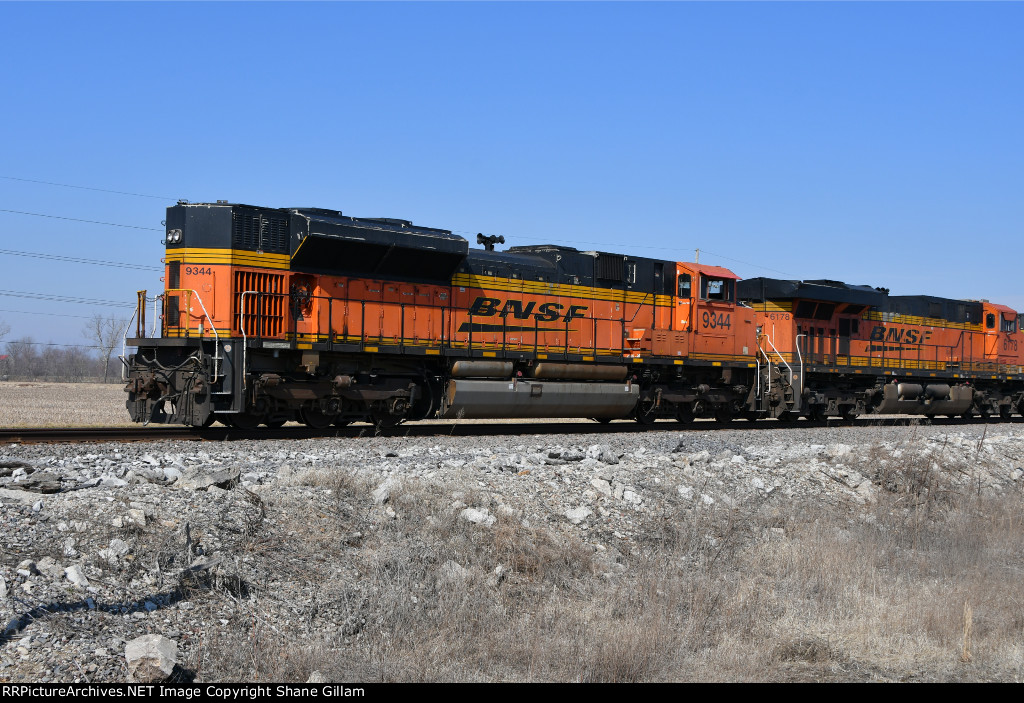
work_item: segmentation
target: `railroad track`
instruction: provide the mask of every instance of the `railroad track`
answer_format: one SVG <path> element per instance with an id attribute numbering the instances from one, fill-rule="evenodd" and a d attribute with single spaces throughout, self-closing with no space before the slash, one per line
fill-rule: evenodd
<path id="1" fill-rule="evenodd" d="M 993 419 L 925 418 L 901 416 L 863 417 L 852 421 L 829 420 L 820 422 L 801 420 L 786 423 L 769 420 L 752 423 L 737 421 L 723 424 L 708 420 L 686 425 L 671 421 L 660 421 L 646 426 L 630 421 L 601 424 L 585 421 L 496 423 L 479 423 L 435 421 L 409 423 L 383 430 L 364 424 L 316 430 L 298 424 L 275 429 L 242 430 L 218 426 L 203 428 L 168 426 L 88 428 L 0 428 L 0 444 L 31 444 L 105 442 L 148 442 L 165 440 L 224 441 L 264 439 L 289 439 L 294 440 L 324 438 L 465 436 L 484 437 L 499 435 L 578 434 L 588 435 L 633 434 L 646 431 L 703 432 L 724 429 L 747 431 L 767 430 L 780 431 L 803 428 L 832 426 L 865 427 L 929 424 L 937 426 L 957 426 L 987 424 L 1023 424 L 1024 418 L 1015 416 L 1010 422 Z"/>

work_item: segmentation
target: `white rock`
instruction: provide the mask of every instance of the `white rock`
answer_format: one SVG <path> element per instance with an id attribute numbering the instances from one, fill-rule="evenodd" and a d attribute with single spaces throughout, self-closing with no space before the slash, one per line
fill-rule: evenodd
<path id="1" fill-rule="evenodd" d="M 579 507 L 579 508 L 567 510 L 565 513 L 566 518 L 574 525 L 578 525 L 589 516 L 593 515 L 593 511 L 585 506 Z"/>
<path id="2" fill-rule="evenodd" d="M 90 585 L 88 580 L 80 566 L 76 564 L 68 567 L 64 570 L 65 574 L 69 581 L 76 585 L 84 588 Z"/>
<path id="3" fill-rule="evenodd" d="M 611 497 L 612 493 L 612 489 L 611 485 L 608 481 L 601 478 L 593 478 L 590 483 L 593 487 L 606 496 Z"/>
<path id="4" fill-rule="evenodd" d="M 128 642 L 125 649 L 125 657 L 130 677 L 133 681 L 141 683 L 152 683 L 165 680 L 171 675 L 177 662 L 177 643 L 160 635 L 151 634 L 139 637 Z"/>
<path id="5" fill-rule="evenodd" d="M 393 479 L 389 478 L 379 485 L 371 494 L 374 503 L 380 505 L 390 500 L 391 492 L 399 483 Z"/>
<path id="6" fill-rule="evenodd" d="M 486 526 L 492 526 L 497 519 L 485 510 L 479 510 L 467 507 L 460 514 L 460 518 L 469 522 Z"/>

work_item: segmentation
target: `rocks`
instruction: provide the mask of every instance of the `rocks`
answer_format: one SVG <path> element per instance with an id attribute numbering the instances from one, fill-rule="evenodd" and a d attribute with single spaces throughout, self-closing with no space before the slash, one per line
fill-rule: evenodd
<path id="1" fill-rule="evenodd" d="M 496 519 L 494 516 L 489 514 L 487 510 L 481 510 L 467 507 L 461 511 L 459 515 L 460 519 L 473 523 L 489 527 L 495 523 Z"/>
<path id="2" fill-rule="evenodd" d="M 75 565 L 67 567 L 64 571 L 67 578 L 73 584 L 82 588 L 86 588 L 90 585 L 80 565 Z"/>
<path id="3" fill-rule="evenodd" d="M 593 515 L 593 511 L 584 506 L 581 507 L 565 511 L 565 516 L 572 524 L 577 525 L 584 521 L 589 516 Z"/>
<path id="4" fill-rule="evenodd" d="M 125 659 L 129 674 L 132 680 L 139 683 L 157 683 L 165 680 L 172 674 L 177 661 L 177 643 L 161 635 L 151 634 L 136 638 L 127 643 L 125 650 Z"/>
<path id="5" fill-rule="evenodd" d="M 390 499 L 392 490 L 397 487 L 398 483 L 396 480 L 389 478 L 382 483 L 372 492 L 371 496 L 374 503 L 378 505 L 382 505 Z"/>
<path id="6" fill-rule="evenodd" d="M 187 490 L 201 491 L 213 486 L 224 489 L 231 489 L 238 483 L 240 476 L 240 469 L 237 465 L 232 467 L 210 468 L 201 468 L 195 467 L 187 469 L 174 483 L 175 487 Z"/>
<path id="7" fill-rule="evenodd" d="M 35 607 L 48 609 L 18 627 L 18 640 L 0 648 L 0 680 L 124 681 L 126 643 L 147 634 L 178 641 L 179 668 L 207 657 L 199 642 L 234 641 L 235 630 L 259 621 L 263 637 L 284 636 L 274 631 L 324 633 L 349 645 L 380 634 L 374 580 L 389 579 L 406 585 L 400 607 L 423 608 L 439 589 L 456 598 L 473 586 L 517 592 L 539 577 L 526 571 L 516 550 L 534 544 L 576 544 L 594 560 L 596 573 L 617 579 L 633 557 L 651 546 L 651 529 L 704 512 L 713 515 L 817 503 L 839 507 L 855 521 L 875 514 L 868 504 L 889 488 L 880 483 L 912 457 L 943 472 L 942 480 L 990 491 L 1019 489 L 1024 473 L 1013 458 L 1024 454 L 1019 426 L 884 428 L 791 428 L 784 431 L 719 430 L 679 432 L 670 422 L 643 433 L 409 437 L 252 441 L 205 443 L 174 441 L 124 444 L 0 446 L 0 522 L 7 561 L 0 565 L 0 626 L 16 621 Z M 18 487 L 24 480 L 42 471 L 60 478 L 62 492 L 44 495 Z M 475 543 L 476 551 L 449 550 L 450 545 Z M 768 538 L 784 540 L 785 534 L 768 531 Z M 488 549 L 503 539 L 503 552 Z"/>

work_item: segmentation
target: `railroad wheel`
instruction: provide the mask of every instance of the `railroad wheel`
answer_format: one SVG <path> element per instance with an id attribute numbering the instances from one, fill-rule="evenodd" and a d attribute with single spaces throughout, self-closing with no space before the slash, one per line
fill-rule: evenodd
<path id="1" fill-rule="evenodd" d="M 808 411 L 806 415 L 807 419 L 812 422 L 820 422 L 824 421 L 826 417 L 824 409 L 819 406 L 812 406 Z"/>
<path id="2" fill-rule="evenodd" d="M 678 405 L 676 411 L 676 417 L 677 421 L 683 424 L 691 424 L 694 420 L 694 414 L 692 408 L 687 405 Z"/>
<path id="3" fill-rule="evenodd" d="M 1007 405 L 1001 405 L 999 411 L 1000 419 L 1003 421 L 1010 421 L 1012 412 L 1011 406 Z"/>
<path id="4" fill-rule="evenodd" d="M 794 421 L 795 417 L 794 413 L 791 411 L 782 411 L 777 418 L 779 422 L 790 422 Z"/>
<path id="5" fill-rule="evenodd" d="M 275 419 L 264 422 L 267 428 L 273 429 L 277 429 L 282 427 L 286 424 L 287 420 L 285 419 Z"/>
<path id="6" fill-rule="evenodd" d="M 722 424 L 727 424 L 732 422 L 734 416 L 731 408 L 724 407 L 716 410 L 715 415 L 715 420 Z"/>
<path id="7" fill-rule="evenodd" d="M 651 400 L 640 400 L 637 404 L 634 414 L 634 418 L 640 425 L 650 425 L 657 419 L 657 407 L 655 401 Z"/>
<path id="8" fill-rule="evenodd" d="M 237 413 L 225 417 L 228 421 L 231 427 L 238 429 L 247 431 L 254 430 L 260 425 L 263 420 L 262 416 L 251 413 Z"/>
<path id="9" fill-rule="evenodd" d="M 858 416 L 856 406 L 840 406 L 840 414 L 841 418 L 845 421 L 851 421 L 855 420 Z"/>
<path id="10" fill-rule="evenodd" d="M 974 414 L 972 410 L 968 409 L 961 414 L 961 418 L 966 419 L 970 419 L 972 418 Z"/>
<path id="11" fill-rule="evenodd" d="M 611 422 L 612 418 L 592 418 L 592 419 L 600 424 L 608 424 Z"/>
<path id="12" fill-rule="evenodd" d="M 352 420 L 349 418 L 342 417 L 338 417 L 334 419 L 333 424 L 337 427 L 343 427 L 351 424 Z"/>
<path id="13" fill-rule="evenodd" d="M 312 429 L 321 430 L 330 427 L 334 418 L 326 414 L 317 408 L 305 408 L 299 411 L 299 420 Z"/>

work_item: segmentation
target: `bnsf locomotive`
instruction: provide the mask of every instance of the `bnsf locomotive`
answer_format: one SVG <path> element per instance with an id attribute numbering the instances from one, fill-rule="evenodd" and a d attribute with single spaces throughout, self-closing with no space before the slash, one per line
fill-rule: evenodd
<path id="1" fill-rule="evenodd" d="M 832 281 L 740 280 L 726 268 L 547 245 L 494 250 L 495 238 L 478 236 L 479 250 L 458 235 L 397 219 L 357 218 L 322 209 L 273 209 L 226 203 L 192 204 L 183 201 L 167 209 L 165 276 L 159 336 L 146 337 L 145 292 L 140 292 L 133 354 L 126 361 L 128 408 L 133 421 L 207 425 L 215 421 L 245 429 L 297 420 L 317 429 L 364 420 L 383 426 L 425 418 L 632 418 L 643 424 L 665 417 L 687 422 L 695 418 L 851 418 L 864 413 L 1006 416 L 1024 411 L 1024 341 L 1017 312 L 998 304 L 923 296 L 889 296 L 887 290 Z"/>

